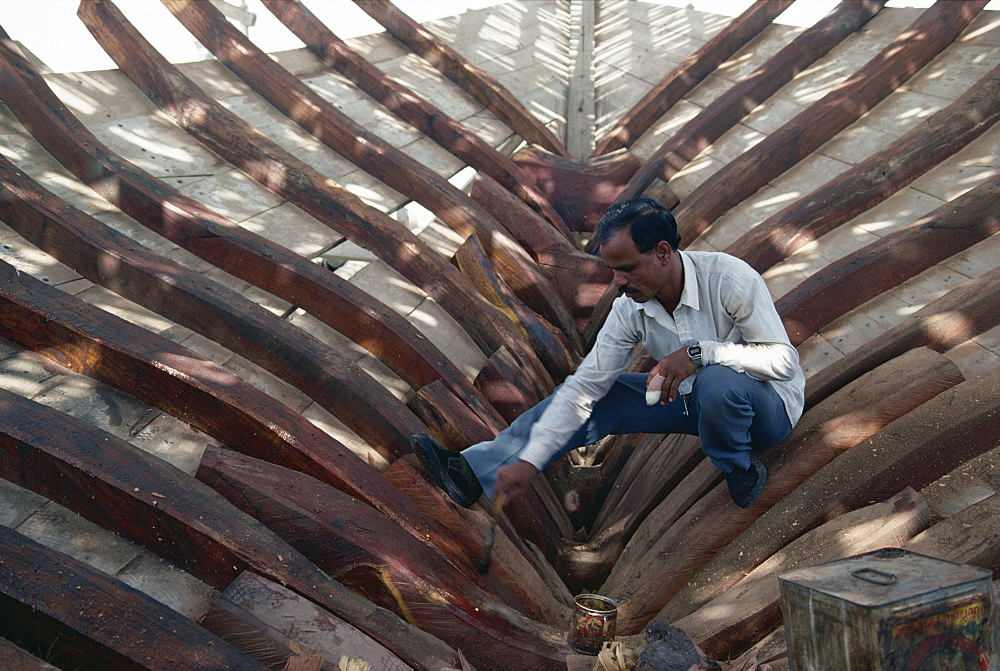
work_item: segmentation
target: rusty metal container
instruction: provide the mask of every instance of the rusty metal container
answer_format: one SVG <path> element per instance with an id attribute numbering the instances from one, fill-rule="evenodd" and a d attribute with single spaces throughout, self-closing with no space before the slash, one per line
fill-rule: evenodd
<path id="1" fill-rule="evenodd" d="M 795 571 L 779 577 L 789 663 L 791 671 L 940 671 L 1000 671 L 997 620 L 992 598 L 991 572 L 898 549 L 883 549 Z"/>

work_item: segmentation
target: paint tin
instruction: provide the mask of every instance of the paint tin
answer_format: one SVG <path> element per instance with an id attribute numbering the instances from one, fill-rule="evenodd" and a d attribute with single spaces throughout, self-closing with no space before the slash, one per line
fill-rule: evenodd
<path id="1" fill-rule="evenodd" d="M 593 594 L 582 594 L 575 597 L 574 626 L 569 635 L 569 645 L 577 652 L 588 655 L 597 655 L 602 648 L 604 642 L 613 641 L 615 636 L 618 604 L 613 599 Z"/>
<path id="2" fill-rule="evenodd" d="M 821 671 L 829 669 L 849 669 L 853 671 L 937 671 L 944 669 L 971 671 L 998 671 L 996 628 L 992 599 L 992 572 L 891 547 L 784 574 L 779 579 L 790 670 L 795 671 Z"/>

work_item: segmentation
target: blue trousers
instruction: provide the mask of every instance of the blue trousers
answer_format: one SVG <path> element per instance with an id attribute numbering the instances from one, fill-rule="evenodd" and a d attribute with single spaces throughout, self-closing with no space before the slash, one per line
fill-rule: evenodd
<path id="1" fill-rule="evenodd" d="M 647 374 L 641 373 L 622 373 L 607 395 L 595 404 L 590 417 L 545 466 L 576 448 L 594 443 L 607 436 L 634 433 L 685 434 L 700 436 L 702 450 L 723 473 L 749 469 L 751 451 L 770 447 L 787 437 L 792 428 L 781 399 L 768 382 L 759 381 L 722 365 L 710 365 L 698 372 L 691 395 L 663 405 L 647 406 L 645 400 Z M 488 497 L 492 500 L 497 468 L 517 462 L 528 439 L 531 428 L 548 406 L 551 395 L 520 416 L 494 439 L 471 446 L 463 452 Z"/>

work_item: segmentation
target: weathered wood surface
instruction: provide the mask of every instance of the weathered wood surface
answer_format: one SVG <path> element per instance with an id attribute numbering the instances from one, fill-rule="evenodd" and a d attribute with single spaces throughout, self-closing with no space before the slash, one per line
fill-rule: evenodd
<path id="1" fill-rule="evenodd" d="M 340 586 L 265 526 L 230 505 L 221 495 L 165 462 L 80 421 L 9 392 L 0 389 L 0 477 L 53 500 L 177 565 L 216 589 L 224 589 L 242 570 L 255 570 L 310 599 L 360 629 L 419 669 L 431 670 L 457 665 L 457 655 L 444 643 Z"/>
<path id="2" fill-rule="evenodd" d="M 297 652 L 309 651 L 325 660 L 321 667 L 325 671 L 336 671 L 341 656 L 368 661 L 373 668 L 388 671 L 406 671 L 412 668 L 405 662 L 356 628 L 281 585 L 247 570 L 238 576 L 219 597 L 201 622 L 202 626 L 223 640 L 272 668 L 281 668 Z"/>
<path id="3" fill-rule="evenodd" d="M 5 638 L 0 637 L 0 667 L 14 671 L 59 671 L 56 667 L 29 653 Z"/>
<path id="4" fill-rule="evenodd" d="M 307 420 L 223 368 L 162 337 L 155 335 L 17 271 L 0 261 L 0 335 L 21 344 L 65 366 L 103 382 L 174 415 L 245 454 L 312 475 L 379 510 L 418 537 L 432 543 L 446 542 L 450 535 L 439 533 L 422 513 L 364 461 Z"/>
<path id="5" fill-rule="evenodd" d="M 541 551 L 533 552 L 528 543 L 538 540 L 544 543 L 548 555 L 556 559 L 560 548 L 561 527 L 547 515 L 548 511 L 533 490 L 527 494 L 528 503 L 515 507 L 511 504 L 499 517 L 490 569 L 521 600 L 531 600 L 547 614 L 547 619 L 558 618 L 574 601 L 560 579 L 556 578 L 550 560 Z M 475 559 L 480 558 L 491 521 L 491 507 L 485 498 L 471 508 L 465 509 L 454 504 L 445 492 L 430 482 L 412 454 L 396 461 L 385 473 L 386 478 L 431 517 L 457 537 L 465 556 Z M 462 568 L 470 570 L 471 562 Z"/>
<path id="6" fill-rule="evenodd" d="M 672 623 L 687 632 L 702 649 L 715 659 L 730 659 L 745 652 L 753 642 L 759 641 L 783 623 L 778 576 L 794 570 L 886 547 L 900 547 L 930 526 L 931 512 L 923 498 L 910 487 L 885 502 L 868 506 L 842 515 L 801 536 L 755 569 L 733 587 L 692 613 Z"/>
<path id="7" fill-rule="evenodd" d="M 479 584 L 455 566 L 475 558 L 467 556 L 436 556 L 371 509 L 306 476 L 217 450 L 207 452 L 198 475 L 235 505 L 263 522 L 327 573 L 356 592 L 458 648 L 468 641 L 463 651 L 479 669 L 525 668 L 554 669 L 564 666 L 563 657 L 570 651 L 565 643 L 565 631 L 530 620 L 484 591 L 493 575 L 479 576 Z"/>
<path id="8" fill-rule="evenodd" d="M 761 274 L 799 249 L 886 199 L 961 149 L 988 129 L 1000 118 L 1000 66 L 997 66 L 954 102 L 891 144 L 753 228 L 726 249 L 728 253 L 739 256 Z"/>
<path id="9" fill-rule="evenodd" d="M 881 10 L 886 0 L 849 0 L 842 3 L 828 15 L 804 32 L 749 76 L 712 101 L 706 109 L 676 132 L 657 150 L 631 179 L 619 196 L 622 200 L 639 195 L 658 178 L 667 181 L 697 155 L 804 69 L 827 53 Z M 682 240 L 689 240 L 690 231 L 684 230 Z"/>
<path id="10" fill-rule="evenodd" d="M 380 24 L 396 39 L 437 69 L 463 91 L 477 100 L 511 129 L 529 143 L 538 145 L 551 152 L 568 157 L 568 153 L 552 132 L 518 101 L 515 96 L 494 78 L 471 63 L 450 47 L 392 4 L 391 0 L 354 0 L 357 5 Z"/>
<path id="11" fill-rule="evenodd" d="M 619 626 L 624 634 L 635 633 L 660 611 L 714 555 L 781 500 L 802 489 L 807 479 L 843 452 L 907 413 L 939 395 L 963 379 L 957 369 L 947 358 L 927 350 L 920 350 L 896 360 L 840 392 L 800 421 L 788 439 L 761 454 L 768 469 L 768 480 L 759 498 L 747 509 L 738 508 L 732 502 L 724 481 L 700 499 L 669 527 L 649 525 L 657 518 L 651 515 L 645 523 L 655 541 L 644 554 L 626 562 L 620 559 L 600 592 L 620 601 Z M 812 527 L 795 527 L 801 534 Z"/>
<path id="12" fill-rule="evenodd" d="M 504 345 L 508 346 L 526 368 L 543 377 L 547 375 L 537 358 L 515 328 L 474 291 L 455 269 L 400 223 L 368 206 L 344 189 L 334 188 L 327 179 L 295 160 L 287 164 L 278 159 L 287 153 L 216 103 L 158 54 L 111 3 L 102 0 L 80 4 L 79 16 L 111 56 L 119 61 L 123 70 L 161 108 L 197 139 L 225 157 L 246 165 L 251 175 L 269 182 L 274 175 L 266 171 L 261 175 L 254 159 L 284 175 L 288 171 L 300 181 L 301 188 L 289 192 L 321 222 L 345 233 L 380 257 L 430 295 L 460 324 L 487 355 Z M 151 203 L 169 202 L 172 211 L 189 199 L 154 192 Z M 213 237 L 197 248 L 223 245 Z M 199 241 L 200 236 L 192 235 L 184 240 L 187 246 Z M 118 205 L 138 219 L 125 202 Z M 193 203 L 186 209 L 202 215 Z M 299 199 L 297 193 L 304 193 L 311 198 Z"/>
<path id="13" fill-rule="evenodd" d="M 389 459 L 410 451 L 408 437 L 424 427 L 408 408 L 368 374 L 331 347 L 232 290 L 214 282 L 176 262 L 149 251 L 103 223 L 70 206 L 41 187 L 4 158 L 0 157 L 0 212 L 7 224 L 33 243 L 90 280 L 225 345 L 292 384 L 326 408 Z M 372 404 L 378 405 L 378 412 L 372 412 Z"/>
<path id="14" fill-rule="evenodd" d="M 497 269 L 519 297 L 545 318 L 569 332 L 575 327 L 567 309 L 552 286 L 523 248 L 514 241 L 491 215 L 447 180 L 357 123 L 277 63 L 241 33 L 212 4 L 188 2 L 184 0 L 163 0 L 165 4 L 180 22 L 227 67 L 269 102 L 317 139 L 387 185 L 423 205 L 462 236 L 478 233 Z M 266 176 L 256 177 L 270 183 Z M 126 71 L 127 63 L 118 63 Z"/>
<path id="15" fill-rule="evenodd" d="M 856 74 L 703 182 L 688 197 L 676 214 L 682 239 L 691 240 L 708 228 L 719 216 L 813 152 L 901 86 L 956 39 L 985 5 L 987 0 L 970 0 L 957 5 L 947 0 L 938 0 L 886 48 L 858 70 Z"/>
<path id="16" fill-rule="evenodd" d="M 905 549 L 922 554 L 958 563 L 969 564 L 995 572 L 1000 571 L 1000 535 L 996 531 L 996 520 L 1000 518 L 1000 494 L 994 494 L 939 522 L 901 546 Z"/>
<path id="17" fill-rule="evenodd" d="M 764 513 L 742 534 L 713 559 L 712 566 L 698 573 L 693 580 L 717 588 L 685 592 L 698 605 L 705 602 L 698 594 L 713 598 L 799 535 L 843 513 L 889 496 L 907 486 L 919 488 L 946 474 L 969 459 L 995 447 L 1000 423 L 1000 369 L 993 370 L 954 386 L 902 416 L 838 456 Z M 679 591 L 670 607 L 673 613 L 683 612 L 682 595 Z"/>
<path id="18" fill-rule="evenodd" d="M 806 381 L 806 407 L 810 408 L 844 386 L 867 372 L 913 348 L 925 346 L 940 352 L 950 349 L 1000 324 L 1000 267 L 954 288 L 943 296 L 925 306 L 896 326 L 872 339 L 863 347 L 821 369 Z"/>
<path id="19" fill-rule="evenodd" d="M 769 471 L 769 483 L 776 478 L 791 477 L 794 485 L 772 494 L 764 492 L 767 501 L 753 518 L 777 504 L 780 498 L 790 492 L 839 455 L 868 438 L 894 420 L 905 415 L 939 393 L 961 382 L 962 378 L 955 366 L 942 355 L 922 348 L 912 350 L 858 379 L 806 413 L 788 438 L 764 455 Z M 696 569 L 695 577 L 679 588 L 659 614 L 671 622 L 692 612 L 729 588 L 788 541 L 807 530 L 793 516 L 786 520 L 785 543 L 769 537 L 764 542 L 775 551 L 758 550 L 754 544 L 760 540 L 749 531 L 730 537 L 726 547 Z M 738 534 L 751 525 L 744 522 Z"/>
<path id="20" fill-rule="evenodd" d="M 439 381 L 435 381 L 419 389 L 406 405 L 427 425 L 428 429 L 439 442 L 450 449 L 459 450 L 481 441 L 491 440 L 506 426 L 506 422 L 485 420 L 473 412 Z"/>
<path id="21" fill-rule="evenodd" d="M 570 235 L 566 224 L 552 206 L 538 191 L 531 179 L 508 157 L 487 144 L 476 135 L 428 101 L 384 74 L 339 38 L 326 26 L 299 0 L 263 0 L 263 4 L 323 62 L 339 72 L 403 120 L 472 167 L 490 176 L 544 217 L 548 226 L 566 238 Z M 533 221 L 534 226 L 547 226 L 543 222 Z"/>
<path id="22" fill-rule="evenodd" d="M 600 156 L 631 145 L 688 92 L 700 83 L 719 66 L 762 31 L 791 4 L 793 0 L 756 0 L 739 16 L 682 62 L 646 93 L 605 135 L 597 145 L 592 156 Z"/>
<path id="23" fill-rule="evenodd" d="M 779 299 L 775 305 L 792 345 L 798 345 L 832 321 L 869 300 L 1000 231 L 1000 175 L 903 227 L 826 266 Z"/>
<path id="24" fill-rule="evenodd" d="M 3 569 L 0 573 L 0 636 L 62 668 L 111 669 L 166 669 L 170 668 L 254 670 L 266 668 L 174 610 L 116 579 L 73 558 L 44 546 L 0 524 L 0 554 L 3 558 Z"/>

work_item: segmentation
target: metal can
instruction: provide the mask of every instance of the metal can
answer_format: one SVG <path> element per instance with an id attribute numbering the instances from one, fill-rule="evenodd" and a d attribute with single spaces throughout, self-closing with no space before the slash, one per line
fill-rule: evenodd
<path id="1" fill-rule="evenodd" d="M 615 637 L 618 603 L 609 598 L 593 594 L 582 594 L 575 597 L 574 626 L 569 635 L 569 645 L 577 652 L 588 655 L 597 655 L 605 642 L 613 641 Z"/>

